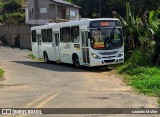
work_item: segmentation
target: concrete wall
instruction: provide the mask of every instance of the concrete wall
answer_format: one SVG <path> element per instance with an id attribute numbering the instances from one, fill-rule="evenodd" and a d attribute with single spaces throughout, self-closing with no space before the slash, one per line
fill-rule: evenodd
<path id="1" fill-rule="evenodd" d="M 56 15 L 55 10 L 55 6 L 54 2 L 53 2 L 50 0 L 38 0 L 38 10 L 37 15 L 38 13 L 38 19 L 45 19 L 43 20 L 50 19 L 55 19 L 56 18 L 55 13 Z M 45 13 L 40 13 L 40 9 L 42 8 L 46 8 L 47 12 Z"/>
<path id="2" fill-rule="evenodd" d="M 78 20 L 79 20 L 79 9 L 71 7 L 70 10 L 70 11 L 74 11 L 75 12 L 75 16 L 72 16 L 70 13 L 70 19 L 71 21 Z"/>
<path id="3" fill-rule="evenodd" d="M 49 0 L 29 0 L 28 4 L 29 4 L 28 8 L 29 12 L 28 11 L 29 19 L 29 20 L 33 20 L 44 19 L 48 19 L 49 4 L 53 3 Z M 42 8 L 46 8 L 47 9 L 47 13 L 40 13 L 40 9 Z"/>
<path id="4" fill-rule="evenodd" d="M 54 4 L 50 4 L 49 7 L 48 19 L 51 19 L 56 20 L 56 6 Z"/>
<path id="5" fill-rule="evenodd" d="M 57 18 L 64 19 L 65 19 L 65 14 L 66 10 L 65 12 L 65 7 L 58 5 L 57 6 Z"/>
<path id="6" fill-rule="evenodd" d="M 78 8 L 70 7 L 66 7 L 66 19 L 69 19 L 71 21 L 79 20 L 79 9 Z M 76 14 L 72 15 L 74 14 L 70 12 L 74 12 Z"/>
<path id="7" fill-rule="evenodd" d="M 36 13 L 35 9 L 36 10 L 34 3 L 34 0 L 29 0 L 28 3 L 29 4 L 28 11 L 28 16 L 29 20 L 36 19 L 35 13 Z M 33 8 L 33 13 L 32 11 Z"/>
<path id="8" fill-rule="evenodd" d="M 28 3 L 29 7 L 28 5 L 28 14 L 29 18 L 28 16 L 29 20 L 38 20 L 38 19 L 39 15 L 38 17 L 39 13 L 38 15 L 39 11 L 39 6 L 38 8 L 39 4 L 38 4 L 40 0 L 29 0 Z"/>
<path id="9" fill-rule="evenodd" d="M 5 37 L 5 41 L 9 44 L 7 45 L 10 46 L 15 47 L 17 42 L 18 44 L 19 43 L 20 48 L 29 49 L 31 49 L 31 43 L 30 34 L 30 30 L 31 26 L 26 24 L 6 24 L 8 25 L 4 25 L 0 26 L 0 34 L 1 38 L 3 36 Z M 18 40 L 18 41 L 19 42 L 15 41 L 18 35 L 19 35 Z"/>

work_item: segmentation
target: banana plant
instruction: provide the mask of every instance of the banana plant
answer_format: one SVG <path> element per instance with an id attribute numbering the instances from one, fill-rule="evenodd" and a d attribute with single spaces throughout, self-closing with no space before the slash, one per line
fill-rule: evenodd
<path id="1" fill-rule="evenodd" d="M 160 11 L 158 10 L 154 11 L 150 11 L 149 13 L 149 17 L 148 21 L 149 19 L 148 23 L 149 21 L 148 25 L 149 23 L 149 28 L 156 32 L 157 30 L 158 32 L 159 28 L 158 26 L 160 25 L 160 20 L 159 22 L 158 16 L 160 13 Z"/>
<path id="2" fill-rule="evenodd" d="M 140 37 L 139 36 L 140 32 L 139 31 L 139 26 L 141 22 L 140 18 L 136 17 L 134 17 L 134 16 L 129 3 L 127 1 L 126 6 L 126 12 L 125 23 L 126 21 L 125 25 L 125 29 L 127 30 L 125 35 L 126 35 L 128 42 L 128 48 L 132 50 L 132 49 L 136 48 L 138 44 L 137 45 L 137 41 L 138 41 L 136 36 Z M 123 22 L 125 21 L 120 20 Z"/>
<path id="3" fill-rule="evenodd" d="M 144 44 L 147 45 L 146 42 L 151 39 L 158 30 L 159 30 L 158 25 L 160 25 L 160 23 L 158 19 L 158 15 L 160 14 L 160 11 L 155 11 L 145 12 L 142 17 L 134 16 L 129 3 L 127 1 L 126 6 L 126 15 L 125 19 L 124 19 L 117 13 L 115 17 L 120 19 L 123 25 L 127 31 L 126 37 L 127 35 L 128 41 L 129 49 L 134 49 L 138 47 L 138 46 L 143 46 Z M 147 17 L 148 15 L 149 13 L 149 17 Z M 139 44 L 140 42 L 140 45 Z"/>
<path id="4" fill-rule="evenodd" d="M 131 9 L 129 4 L 127 1 L 126 6 L 126 15 L 125 19 L 122 17 L 116 12 L 114 15 L 114 17 L 120 19 L 121 22 L 123 27 L 124 27 L 125 31 L 125 37 L 129 36 L 127 34 L 129 33 L 130 34 L 129 37 L 130 38 L 134 37 L 133 36 L 135 25 L 135 20 L 133 16 L 132 15 Z M 131 40 L 133 39 L 129 39 L 129 41 Z M 131 45 L 133 45 L 132 43 Z"/>

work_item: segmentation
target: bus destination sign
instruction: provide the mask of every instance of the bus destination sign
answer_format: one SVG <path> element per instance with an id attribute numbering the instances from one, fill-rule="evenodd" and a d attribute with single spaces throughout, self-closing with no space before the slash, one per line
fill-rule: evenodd
<path id="1" fill-rule="evenodd" d="M 109 22 L 100 22 L 100 25 L 103 26 L 109 26 Z"/>
<path id="2" fill-rule="evenodd" d="M 121 27 L 121 24 L 119 20 L 102 20 L 100 21 L 91 21 L 89 25 L 90 28 L 94 28 L 105 27 Z"/>

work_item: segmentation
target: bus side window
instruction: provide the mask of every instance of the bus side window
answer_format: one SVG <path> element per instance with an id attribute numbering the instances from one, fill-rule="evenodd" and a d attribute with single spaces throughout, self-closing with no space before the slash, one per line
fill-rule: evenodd
<path id="1" fill-rule="evenodd" d="M 52 42 L 52 29 L 47 29 L 47 42 Z"/>
<path id="2" fill-rule="evenodd" d="M 46 29 L 42 29 L 41 31 L 42 37 L 42 42 L 47 42 L 47 33 Z"/>
<path id="3" fill-rule="evenodd" d="M 71 29 L 71 41 L 74 43 L 79 43 L 80 41 L 79 30 L 79 26 L 72 26 Z"/>
<path id="4" fill-rule="evenodd" d="M 32 30 L 31 34 L 32 32 L 32 42 L 36 42 L 37 41 L 36 36 L 36 30 Z"/>
<path id="5" fill-rule="evenodd" d="M 61 30 L 61 42 L 70 42 L 70 27 L 63 27 Z"/>

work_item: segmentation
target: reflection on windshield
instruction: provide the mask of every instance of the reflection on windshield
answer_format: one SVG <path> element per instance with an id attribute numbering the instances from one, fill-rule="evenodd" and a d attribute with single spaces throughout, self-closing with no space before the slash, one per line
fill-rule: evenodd
<path id="1" fill-rule="evenodd" d="M 92 29 L 91 32 L 91 44 L 92 48 L 97 49 L 115 49 L 121 47 L 123 45 L 122 34 L 121 28 L 104 28 L 102 29 Z"/>

